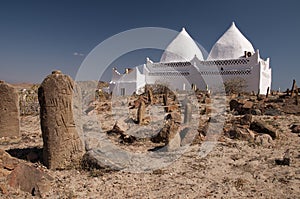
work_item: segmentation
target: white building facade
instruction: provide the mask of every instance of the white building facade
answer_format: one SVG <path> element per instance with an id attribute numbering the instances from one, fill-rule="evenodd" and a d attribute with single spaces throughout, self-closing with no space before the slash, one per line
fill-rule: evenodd
<path id="1" fill-rule="evenodd" d="M 271 71 L 269 57 L 265 61 L 260 57 L 259 50 L 255 51 L 252 45 L 233 23 L 230 27 L 219 39 L 212 48 L 206 60 L 204 60 L 203 54 L 197 45 L 184 28 L 167 47 L 158 63 L 154 63 L 147 58 L 146 64 L 132 69 L 127 69 L 125 73 L 121 74 L 114 68 L 113 75 L 110 84 L 110 91 L 116 95 L 130 95 L 134 93 L 140 94 L 146 84 L 163 84 L 174 90 L 190 90 L 196 88 L 203 90 L 210 88 L 215 88 L 221 86 L 220 84 L 235 78 L 243 79 L 246 85 L 245 92 L 258 92 L 262 94 L 266 94 L 269 87 L 271 90 Z"/>

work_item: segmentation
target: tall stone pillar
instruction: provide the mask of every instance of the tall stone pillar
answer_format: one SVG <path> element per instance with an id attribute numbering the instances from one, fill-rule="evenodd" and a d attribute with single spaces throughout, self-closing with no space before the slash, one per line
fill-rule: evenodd
<path id="1" fill-rule="evenodd" d="M 76 129 L 73 113 L 73 99 L 74 81 L 68 76 L 63 74 L 59 71 L 53 71 L 51 75 L 47 76 L 39 88 L 38 93 L 40 108 L 40 115 L 43 143 L 43 160 L 45 165 L 50 169 L 65 169 L 76 166 L 79 164 L 84 153 L 84 145 Z"/>
<path id="2" fill-rule="evenodd" d="M 168 95 L 168 91 L 165 87 L 165 92 L 163 96 L 163 102 L 165 109 L 164 107 L 165 111 L 166 112 L 168 113 L 169 112 L 169 108 Z"/>
<path id="3" fill-rule="evenodd" d="M 185 105 L 184 116 L 184 123 L 186 124 L 191 122 L 192 118 L 192 106 L 188 101 Z"/>
<path id="4" fill-rule="evenodd" d="M 17 91 L 10 85 L 4 82 L 5 81 L 0 81 L 0 137 L 4 137 L 19 136 L 20 134 L 20 121 L 19 104 L 19 100 Z"/>
<path id="5" fill-rule="evenodd" d="M 152 88 L 148 88 L 147 93 L 148 99 L 148 103 L 151 104 L 153 103 L 153 95 Z"/>
<path id="6" fill-rule="evenodd" d="M 146 109 L 145 104 L 143 100 L 140 100 L 140 104 L 137 111 L 137 121 L 140 126 L 142 123 L 143 123 L 145 115 Z"/>

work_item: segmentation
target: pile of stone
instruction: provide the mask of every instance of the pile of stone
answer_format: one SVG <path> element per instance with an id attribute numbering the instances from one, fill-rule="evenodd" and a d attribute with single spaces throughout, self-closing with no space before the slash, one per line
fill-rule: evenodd
<path id="1" fill-rule="evenodd" d="M 264 147 L 272 147 L 274 144 L 274 140 L 278 138 L 279 136 L 278 129 L 275 128 L 271 125 L 261 119 L 255 118 L 253 118 L 251 114 L 247 114 L 241 117 L 236 117 L 234 121 L 230 121 L 230 128 L 224 129 L 224 135 L 232 139 L 236 139 L 246 141 L 253 143 L 255 143 Z"/>
<path id="2" fill-rule="evenodd" d="M 29 89 L 21 89 L 19 92 L 20 111 L 20 114 L 23 115 L 38 115 L 39 113 L 39 108 L 40 108 L 38 100 L 38 86 L 40 85 L 34 85 Z"/>
<path id="3" fill-rule="evenodd" d="M 80 114 L 90 115 L 94 110 L 103 111 L 110 111 L 112 105 L 106 102 L 111 96 L 96 86 L 97 82 L 80 83 L 86 88 L 97 88 L 96 92 L 86 92 L 86 89 L 81 90 L 69 76 L 63 74 L 59 71 L 54 71 L 46 77 L 38 89 L 24 90 L 18 94 L 12 86 L 0 80 L 0 137 L 20 136 L 20 115 L 36 114 L 40 112 L 40 120 L 43 142 L 43 154 L 42 162 L 49 169 L 56 170 L 77 168 L 83 164 L 89 165 L 96 164 L 102 169 L 101 162 L 93 153 L 92 149 L 86 152 L 83 141 L 82 128 L 80 121 Z M 300 114 L 300 110 L 298 102 L 298 89 L 294 80 L 292 90 L 283 95 L 272 93 L 265 96 L 260 95 L 246 96 L 231 96 L 227 113 L 234 118 L 225 122 L 224 132 L 226 136 L 232 139 L 245 140 L 269 147 L 273 145 L 273 141 L 279 137 L 278 129 L 256 116 L 265 115 L 278 116 L 293 111 Z M 147 86 L 143 95 L 135 95 L 130 105 L 136 115 L 132 120 L 132 125 L 145 126 L 151 122 L 147 112 L 155 105 L 163 107 L 165 116 L 163 126 L 158 133 L 147 140 L 161 144 L 168 151 L 174 151 L 182 145 L 181 133 L 184 134 L 192 120 L 193 104 L 189 102 L 179 105 L 176 95 L 164 87 L 153 87 Z M 42 168 L 37 168 L 11 157 L 8 153 L 0 150 L 0 172 L 5 178 L 8 185 L 22 190 L 34 195 L 42 196 L 49 192 L 53 178 L 45 173 Z M 135 136 L 127 134 L 128 126 L 121 120 L 116 122 L 111 130 L 106 134 L 116 136 L 121 143 L 131 144 L 140 140 Z M 208 139 L 208 126 L 211 124 L 223 125 L 223 121 L 217 115 L 199 121 L 199 139 Z M 201 113 L 211 116 L 213 111 L 211 93 L 197 93 L 197 100 L 206 109 Z M 281 160 L 276 160 L 276 164 L 289 165 L 289 158 L 287 154 Z M 299 124 L 294 124 L 290 127 L 292 132 L 300 134 Z M 0 190 L 6 193 L 7 186 L 0 183 Z M 180 107 L 184 109 L 182 121 Z M 211 129 L 212 132 L 220 129 Z M 38 101 L 39 106 L 35 107 Z M 100 107 L 99 102 L 103 102 Z"/>
<path id="4" fill-rule="evenodd" d="M 120 141 L 120 143 L 124 143 L 133 144 L 138 139 L 135 136 L 126 134 L 126 132 L 125 132 L 128 128 L 125 122 L 117 121 L 114 125 L 112 129 L 106 132 L 110 136 L 116 136 Z"/>
<path id="5" fill-rule="evenodd" d="M 259 115 L 266 115 L 275 116 L 282 115 L 285 113 L 289 114 L 293 114 L 300 115 L 300 106 L 298 103 L 298 94 L 299 96 L 297 85 L 294 79 L 291 91 L 288 89 L 286 93 L 279 93 L 271 92 L 271 94 L 267 93 L 267 95 L 254 95 L 246 97 L 241 95 L 237 96 L 233 95 L 229 103 L 230 105 L 230 111 L 232 111 L 234 115 L 242 115 L 246 114 Z"/>

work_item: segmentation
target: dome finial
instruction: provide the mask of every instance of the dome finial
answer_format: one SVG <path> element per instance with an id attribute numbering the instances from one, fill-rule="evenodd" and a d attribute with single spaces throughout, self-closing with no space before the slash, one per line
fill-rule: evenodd
<path id="1" fill-rule="evenodd" d="M 198 59 L 203 60 L 203 56 L 201 51 L 195 42 L 188 33 L 185 29 L 184 26 L 181 31 L 171 42 L 167 47 L 161 57 L 160 62 L 165 62 L 163 63 L 170 62 L 182 62 L 189 61 L 193 58 L 196 53 L 198 58 Z"/>
<path id="2" fill-rule="evenodd" d="M 234 22 L 232 22 L 232 24 L 228 29 L 218 40 L 214 45 L 210 52 L 208 57 L 207 60 L 228 59 L 237 59 L 243 56 L 244 56 L 244 51 L 254 53 L 254 49 L 252 45 L 248 39 L 241 33 L 237 27 L 236 27 Z"/>

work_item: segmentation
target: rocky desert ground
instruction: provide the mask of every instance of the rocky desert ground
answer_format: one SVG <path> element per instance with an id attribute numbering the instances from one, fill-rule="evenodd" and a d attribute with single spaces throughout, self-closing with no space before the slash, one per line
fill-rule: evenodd
<path id="1" fill-rule="evenodd" d="M 226 105 L 224 109 L 224 124 L 221 129 L 207 128 L 222 122 L 218 115 L 214 115 L 211 107 L 216 99 L 210 94 L 203 92 L 196 92 L 193 96 L 197 99 L 198 117 L 196 133 L 189 138 L 188 133 L 183 135 L 184 118 L 193 121 L 195 117 L 192 112 L 190 119 L 184 111 L 180 111 L 180 100 L 171 94 L 147 93 L 140 96 L 134 95 L 124 102 L 107 94 L 97 92 L 97 97 L 93 99 L 85 110 L 87 115 L 95 115 L 101 125 L 102 133 L 111 143 L 125 151 L 141 154 L 151 154 L 161 147 L 170 145 L 177 134 L 173 132 L 181 131 L 179 147 L 187 149 L 169 163 L 153 169 L 145 170 L 126 169 L 126 165 L 140 165 L 134 163 L 118 164 L 117 168 L 108 163 L 98 161 L 80 165 L 64 169 L 48 169 L 43 163 L 43 141 L 40 120 L 37 89 L 39 85 L 26 85 L 26 92 L 19 84 L 18 89 L 20 97 L 20 136 L 6 137 L 0 138 L 0 198 L 7 198 L 300 198 L 300 108 L 297 97 L 293 92 L 283 93 L 272 92 L 268 96 L 244 94 L 226 96 Z M 161 114 L 164 122 L 160 128 L 159 135 L 152 134 L 139 137 L 139 130 L 131 134 L 128 125 L 138 128 L 159 119 Z M 114 103 L 127 107 L 129 118 L 118 117 L 118 121 L 112 116 L 117 107 Z M 89 147 L 100 148 L 104 145 L 85 134 L 85 139 L 91 139 L 87 142 L 86 151 Z M 213 143 L 215 147 L 207 154 L 201 157 L 201 151 L 206 143 Z M 168 108 L 149 116 L 149 112 L 156 106 Z M 151 159 L 141 159 L 141 164 L 152 165 Z M 214 140 L 214 132 L 217 132 Z"/>

